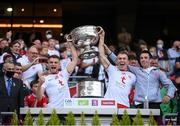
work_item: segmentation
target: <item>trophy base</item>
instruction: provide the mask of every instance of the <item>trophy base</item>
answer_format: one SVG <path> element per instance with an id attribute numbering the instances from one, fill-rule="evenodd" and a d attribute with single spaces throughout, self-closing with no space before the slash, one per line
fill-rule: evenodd
<path id="1" fill-rule="evenodd" d="M 98 51 L 90 50 L 92 51 L 88 50 L 90 51 L 85 51 L 79 55 L 79 58 L 82 59 L 87 59 L 96 58 L 94 57 L 98 56 L 99 52 L 98 54 Z"/>

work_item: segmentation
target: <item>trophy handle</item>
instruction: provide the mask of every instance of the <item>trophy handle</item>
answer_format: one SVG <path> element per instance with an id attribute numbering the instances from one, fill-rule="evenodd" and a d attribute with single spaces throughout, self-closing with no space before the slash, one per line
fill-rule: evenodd
<path id="1" fill-rule="evenodd" d="M 101 26 L 96 26 L 96 28 L 99 34 L 103 29 Z"/>
<path id="2" fill-rule="evenodd" d="M 68 42 L 73 42 L 73 40 L 71 34 L 67 34 L 66 33 L 65 38 Z"/>

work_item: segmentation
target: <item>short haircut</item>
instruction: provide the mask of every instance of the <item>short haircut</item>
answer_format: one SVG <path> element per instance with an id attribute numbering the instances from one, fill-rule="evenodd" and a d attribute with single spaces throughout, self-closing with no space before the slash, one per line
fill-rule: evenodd
<path id="1" fill-rule="evenodd" d="M 143 50 L 142 52 L 141 50 L 139 57 L 143 54 L 146 53 L 144 54 L 148 54 L 150 59 L 152 58 L 152 57 L 151 53 L 147 50 Z"/>
<path id="2" fill-rule="evenodd" d="M 11 42 L 9 46 L 12 47 L 14 47 L 12 46 L 18 43 L 20 45 L 21 45 L 18 40 L 14 40 L 16 41 Z"/>
<path id="3" fill-rule="evenodd" d="M 48 61 L 50 58 L 55 58 L 59 60 L 60 60 L 60 57 L 56 55 L 52 55 L 48 57 Z"/>
<path id="4" fill-rule="evenodd" d="M 66 47 L 62 47 L 60 50 L 60 53 L 62 53 L 66 51 L 67 50 Z"/>
<path id="5" fill-rule="evenodd" d="M 34 84 L 38 84 L 39 81 L 36 79 L 32 81 L 31 82 L 30 84 L 31 90 Z"/>
<path id="6" fill-rule="evenodd" d="M 129 56 L 127 52 L 125 51 L 121 51 L 117 54 L 120 55 L 118 54 L 123 54 L 127 55 L 127 56 L 129 60 Z"/>
<path id="7" fill-rule="evenodd" d="M 6 59 L 10 57 L 12 57 L 12 55 L 8 53 L 4 55 L 3 59 L 4 63 Z"/>
<path id="8" fill-rule="evenodd" d="M 147 45 L 146 41 L 145 41 L 141 39 L 138 41 L 138 45 Z"/>
<path id="9" fill-rule="evenodd" d="M 12 62 L 7 62 L 3 63 L 3 70 L 6 66 L 7 68 L 7 64 L 10 64 L 14 65 L 14 63 Z"/>
<path id="10" fill-rule="evenodd" d="M 158 60 L 158 56 L 152 56 L 152 59 L 157 60 Z"/>
<path id="11" fill-rule="evenodd" d="M 9 40 L 5 38 L 1 38 L 0 43 L 3 41 L 7 41 Z"/>
<path id="12" fill-rule="evenodd" d="M 13 65 L 22 67 L 21 63 L 17 62 Z"/>
<path id="13" fill-rule="evenodd" d="M 129 60 L 137 60 L 137 57 L 134 55 L 127 55 L 129 56 Z"/>

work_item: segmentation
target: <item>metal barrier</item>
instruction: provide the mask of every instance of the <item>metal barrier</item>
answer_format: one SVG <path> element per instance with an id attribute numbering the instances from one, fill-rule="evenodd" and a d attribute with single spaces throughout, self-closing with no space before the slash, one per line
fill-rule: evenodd
<path id="1" fill-rule="evenodd" d="M 175 113 L 166 113 L 168 114 L 164 114 L 162 120 L 163 118 L 163 124 L 167 124 L 165 123 L 170 121 L 174 124 L 172 125 L 176 125 L 177 119 L 177 115 L 179 114 Z"/>
<path id="2" fill-rule="evenodd" d="M 13 112 L 0 112 L 0 125 L 2 125 L 3 117 L 6 116 L 11 116 L 15 113 Z"/>
<path id="3" fill-rule="evenodd" d="M 91 76 L 71 76 L 70 75 L 69 80 L 72 79 L 71 81 L 68 81 L 69 86 L 73 86 L 77 84 L 79 81 L 75 80 L 78 79 L 84 79 L 91 78 Z"/>

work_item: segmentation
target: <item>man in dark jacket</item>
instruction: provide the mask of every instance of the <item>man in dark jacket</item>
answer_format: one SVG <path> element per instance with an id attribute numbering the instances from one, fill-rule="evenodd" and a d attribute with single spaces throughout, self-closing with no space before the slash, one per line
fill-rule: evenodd
<path id="1" fill-rule="evenodd" d="M 14 64 L 12 63 L 4 63 L 3 68 L 4 76 L 1 76 L 0 79 L 0 102 L 0 112 L 14 112 L 16 110 L 18 113 L 20 107 L 23 107 L 23 101 L 24 97 L 23 92 L 23 84 L 22 80 L 18 79 L 13 77 L 14 73 Z M 7 121 L 7 118 L 5 118 L 1 121 Z"/>

